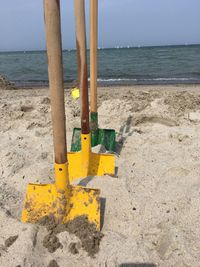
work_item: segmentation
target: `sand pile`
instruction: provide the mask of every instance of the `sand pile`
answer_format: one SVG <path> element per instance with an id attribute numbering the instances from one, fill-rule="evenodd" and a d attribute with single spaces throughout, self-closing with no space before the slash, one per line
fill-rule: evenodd
<path id="1" fill-rule="evenodd" d="M 0 76 L 0 89 L 16 89 L 15 85 L 5 78 L 5 76 L 1 75 Z"/>
<path id="2" fill-rule="evenodd" d="M 21 224 L 20 219 L 27 183 L 53 183 L 54 179 L 53 170 L 53 156 L 52 133 L 49 92 L 47 89 L 21 90 L 1 90 L 0 99 L 0 251 L 0 266 L 12 267 L 19 266 L 23 267 L 70 266 L 103 266 L 112 267 L 116 266 L 175 267 L 180 266 L 186 267 L 190 266 L 199 267 L 200 257 L 200 229 L 199 225 L 200 203 L 200 105 L 200 86 L 179 86 L 144 86 L 112 88 L 100 88 L 99 93 L 99 123 L 102 128 L 115 128 L 117 133 L 116 170 L 116 177 L 90 177 L 80 182 L 86 186 L 101 189 L 101 221 L 103 238 L 92 239 L 85 242 L 80 235 L 73 230 L 57 231 L 53 238 L 50 231 L 41 225 Z M 73 101 L 70 97 L 70 92 L 66 91 L 67 138 L 69 147 L 71 139 L 73 127 L 80 126 L 79 111 L 79 100 Z M 94 252 L 91 257 L 85 247 L 92 244 Z M 84 223 L 80 223 L 77 228 L 80 232 L 84 233 Z M 49 242 L 58 247 L 49 252 Z"/>

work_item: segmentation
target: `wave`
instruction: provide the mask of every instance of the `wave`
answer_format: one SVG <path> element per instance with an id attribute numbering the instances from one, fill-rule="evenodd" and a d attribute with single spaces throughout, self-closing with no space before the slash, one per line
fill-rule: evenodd
<path id="1" fill-rule="evenodd" d="M 196 80 L 193 78 L 153 78 L 149 79 L 140 79 L 143 80 L 149 81 L 148 80 L 150 81 L 152 80 L 159 81 L 183 81 Z M 195 79 L 198 80 L 200 79 Z M 140 80 L 139 78 L 138 80 Z"/>
<path id="2" fill-rule="evenodd" d="M 123 78 L 110 78 L 108 79 L 101 78 L 97 79 L 98 82 L 102 82 L 106 81 L 110 82 L 125 81 L 137 81 L 137 79 L 133 79 Z M 89 78 L 88 80 L 90 80 Z"/>
<path id="3" fill-rule="evenodd" d="M 200 78 L 182 77 L 159 77 L 155 78 L 106 78 L 99 78 L 98 81 L 101 84 L 109 84 L 109 85 L 113 84 L 117 85 L 118 84 L 125 84 L 129 85 L 134 84 L 147 84 L 145 85 L 151 84 L 149 85 L 156 84 L 178 84 L 178 83 L 182 84 L 186 83 L 187 84 L 200 84 Z"/>
<path id="4" fill-rule="evenodd" d="M 104 81 L 108 82 L 111 81 L 109 82 L 125 81 L 174 81 L 181 80 L 179 81 L 195 80 L 200 80 L 200 79 L 190 78 L 182 78 L 176 77 L 178 78 L 138 78 L 140 79 L 133 78 L 135 79 L 127 78 L 109 78 L 107 79 L 103 78 L 99 78 L 98 81 L 100 82 L 104 82 Z M 89 78 L 88 80 L 90 80 Z"/>
<path id="5" fill-rule="evenodd" d="M 142 78 L 98 78 L 97 80 L 99 85 L 141 85 L 172 84 L 200 84 L 200 78 L 182 77 L 166 77 L 148 78 L 144 78 L 140 77 Z M 48 80 L 12 80 L 13 83 L 18 87 L 26 87 L 24 88 L 33 87 L 44 87 L 48 86 Z M 65 84 L 69 86 L 69 87 L 74 86 L 74 84 L 78 81 L 72 80 L 65 80 Z M 87 80 L 90 81 L 90 78 Z"/>

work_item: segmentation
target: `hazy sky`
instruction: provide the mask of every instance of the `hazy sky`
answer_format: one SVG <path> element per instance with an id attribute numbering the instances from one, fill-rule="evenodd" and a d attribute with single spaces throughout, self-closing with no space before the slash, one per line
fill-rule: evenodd
<path id="1" fill-rule="evenodd" d="M 99 0 L 99 46 L 104 47 L 122 46 L 153 45 L 196 43 L 200 43 L 200 0 Z M 43 0 L 0 0 L 0 51 L 23 50 L 32 50 L 45 49 L 45 39 L 43 17 Z M 62 30 L 63 36 L 63 48 L 74 48 L 75 44 L 73 0 L 61 0 Z M 89 0 L 86 0 L 86 8 L 87 22 L 89 22 Z"/>

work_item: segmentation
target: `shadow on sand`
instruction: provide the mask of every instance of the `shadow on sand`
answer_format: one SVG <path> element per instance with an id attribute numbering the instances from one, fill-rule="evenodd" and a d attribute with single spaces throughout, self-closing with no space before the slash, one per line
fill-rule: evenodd
<path id="1" fill-rule="evenodd" d="M 118 142 L 116 144 L 116 152 L 119 156 L 120 155 L 123 148 L 123 146 L 125 142 L 129 136 L 133 136 L 132 135 L 134 131 L 135 130 L 130 131 L 131 129 L 132 122 L 133 118 L 132 116 L 129 116 L 126 121 L 120 128 L 117 139 L 118 139 Z"/>

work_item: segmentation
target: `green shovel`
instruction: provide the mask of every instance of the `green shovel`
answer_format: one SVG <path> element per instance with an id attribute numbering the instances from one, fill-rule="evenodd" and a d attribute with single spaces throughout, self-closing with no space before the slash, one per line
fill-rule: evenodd
<path id="1" fill-rule="evenodd" d="M 91 138 L 91 142 L 92 148 L 100 144 L 104 146 L 107 151 L 115 151 L 116 135 L 115 130 L 111 129 L 99 129 L 98 126 L 97 98 L 97 43 L 98 13 L 98 0 L 90 0 L 90 80 L 91 100 L 90 123 Z M 81 151 L 81 128 L 74 128 L 73 133 L 71 147 L 71 151 Z M 78 66 L 80 63 L 78 57 Z"/>

